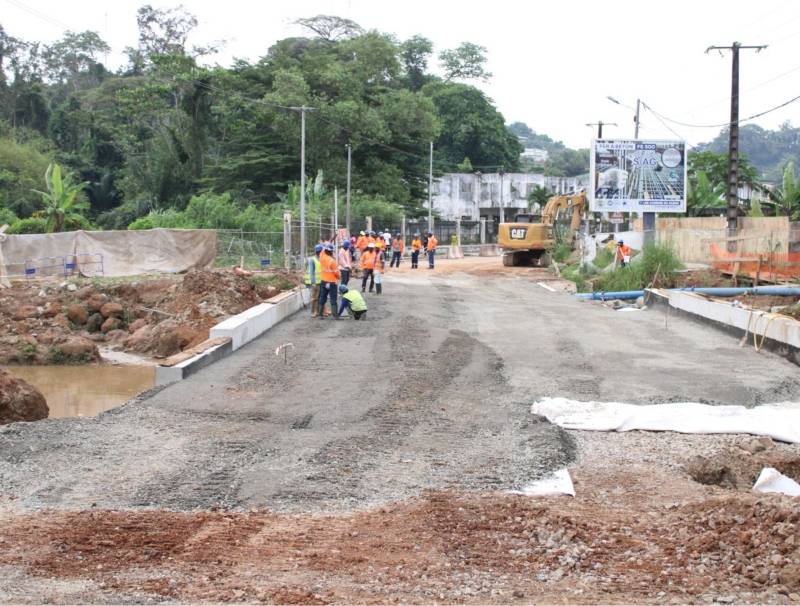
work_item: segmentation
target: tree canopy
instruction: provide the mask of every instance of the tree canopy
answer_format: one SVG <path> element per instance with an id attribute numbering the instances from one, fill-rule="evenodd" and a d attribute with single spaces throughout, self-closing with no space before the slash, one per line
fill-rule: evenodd
<path id="1" fill-rule="evenodd" d="M 126 48 L 127 64 L 113 73 L 102 64 L 109 47 L 97 32 L 67 32 L 52 45 L 18 39 L 0 27 L 0 158 L 7 158 L 0 169 L 0 208 L 24 220 L 48 204 L 32 190 L 45 191 L 47 166 L 56 163 L 82 187 L 92 220 L 103 227 L 124 228 L 142 216 L 165 217 L 184 212 L 193 199 L 216 200 L 242 211 L 287 205 L 288 193 L 299 178 L 300 119 L 293 107 L 304 105 L 313 108 L 306 114 L 307 172 L 310 177 L 323 170 L 329 186 L 345 184 L 346 144 L 352 146 L 354 192 L 385 210 L 385 204 L 409 215 L 421 214 L 426 197 L 429 141 L 434 141 L 434 164 L 436 172 L 456 170 L 458 166 L 517 168 L 520 145 L 504 127 L 504 119 L 491 100 L 464 80 L 487 80 L 486 49 L 468 42 L 438 54 L 445 74 L 442 78 L 429 71 L 435 43 L 419 35 L 400 42 L 391 34 L 365 29 L 351 20 L 323 14 L 295 21 L 308 34 L 276 41 L 257 62 L 238 60 L 228 67 L 203 65 L 201 58 L 215 52 L 220 43 L 195 44 L 198 19 L 184 8 L 156 8 L 146 4 L 137 11 L 138 36 L 134 45 Z"/>

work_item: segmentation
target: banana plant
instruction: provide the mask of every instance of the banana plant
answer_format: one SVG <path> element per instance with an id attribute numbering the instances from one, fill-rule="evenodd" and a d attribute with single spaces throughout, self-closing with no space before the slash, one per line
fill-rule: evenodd
<path id="1" fill-rule="evenodd" d="M 71 219 L 84 219 L 84 213 L 89 210 L 89 204 L 83 196 L 83 191 L 89 182 L 73 183 L 72 178 L 68 173 L 63 175 L 59 164 L 55 163 L 48 166 L 45 175 L 45 180 L 47 192 L 32 190 L 41 195 L 44 207 L 40 214 L 46 219 L 48 233 L 60 232 L 64 230 L 66 222 Z"/>

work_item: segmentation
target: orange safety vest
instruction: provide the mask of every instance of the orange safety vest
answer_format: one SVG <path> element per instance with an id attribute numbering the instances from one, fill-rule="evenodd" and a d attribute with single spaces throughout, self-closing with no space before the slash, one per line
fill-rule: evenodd
<path id="1" fill-rule="evenodd" d="M 366 236 L 359 236 L 356 242 L 356 247 L 359 251 L 363 252 L 367 247 L 368 243 L 368 240 Z"/>
<path id="2" fill-rule="evenodd" d="M 438 244 L 438 242 L 434 235 L 428 238 L 427 248 L 429 251 L 434 250 L 435 250 Z"/>
<path id="3" fill-rule="evenodd" d="M 375 265 L 376 253 L 371 250 L 367 250 L 361 255 L 360 262 L 362 269 L 374 269 Z"/>
<path id="4" fill-rule="evenodd" d="M 417 251 L 421 250 L 422 246 L 422 243 L 420 239 L 414 239 L 411 244 L 412 250 Z"/>
<path id="5" fill-rule="evenodd" d="M 622 246 L 617 246 L 617 254 L 616 256 L 618 261 L 623 262 L 626 255 L 630 257 L 631 253 L 631 248 L 627 245 L 623 244 Z"/>
<path id="6" fill-rule="evenodd" d="M 321 281 L 326 282 L 335 283 L 339 277 L 340 273 L 336 261 L 328 254 L 326 253 L 320 257 L 321 265 Z"/>
<path id="7" fill-rule="evenodd" d="M 374 266 L 374 270 L 379 273 L 384 271 L 385 269 L 385 262 L 380 254 L 376 254 L 376 256 Z"/>
<path id="8" fill-rule="evenodd" d="M 404 250 L 404 243 L 402 239 L 394 239 L 392 245 L 392 250 L 396 252 L 401 252 L 401 254 Z"/>

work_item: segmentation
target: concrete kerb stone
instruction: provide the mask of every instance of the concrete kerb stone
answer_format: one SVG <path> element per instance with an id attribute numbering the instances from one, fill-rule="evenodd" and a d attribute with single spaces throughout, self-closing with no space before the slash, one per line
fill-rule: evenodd
<path id="1" fill-rule="evenodd" d="M 671 312 L 714 327 L 739 338 L 747 334 L 748 341 L 752 343 L 754 333 L 759 347 L 785 357 L 793 363 L 800 365 L 800 322 L 790 318 L 758 310 L 752 310 L 734 306 L 726 302 L 714 301 L 692 292 L 669 291 L 661 289 L 648 289 L 650 303 L 663 307 L 669 307 Z"/>
<path id="2" fill-rule="evenodd" d="M 255 339 L 274 326 L 297 312 L 310 302 L 310 290 L 300 287 L 281 294 L 227 319 L 210 329 L 210 338 L 229 337 L 228 342 L 205 351 L 181 363 L 171 367 L 160 366 L 156 367 L 156 385 L 164 385 L 184 379 L 200 369 L 224 357 Z"/>

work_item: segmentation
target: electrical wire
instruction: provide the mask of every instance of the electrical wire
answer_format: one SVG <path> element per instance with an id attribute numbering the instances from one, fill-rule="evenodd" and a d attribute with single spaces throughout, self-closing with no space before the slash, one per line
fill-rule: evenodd
<path id="1" fill-rule="evenodd" d="M 730 121 L 717 124 L 692 124 L 672 119 L 659 113 L 652 107 L 648 106 L 648 109 L 655 115 L 671 123 L 691 128 L 717 128 L 730 125 Z M 799 95 L 769 109 L 752 115 L 745 118 L 740 118 L 736 123 L 740 123 L 752 120 L 765 115 L 789 105 L 800 99 L 800 95 Z"/>
<path id="2" fill-rule="evenodd" d="M 50 24 L 66 30 L 71 30 L 70 26 L 59 20 L 46 14 L 41 12 L 34 8 L 27 5 L 19 0 L 6 0 L 6 2 Z"/>

